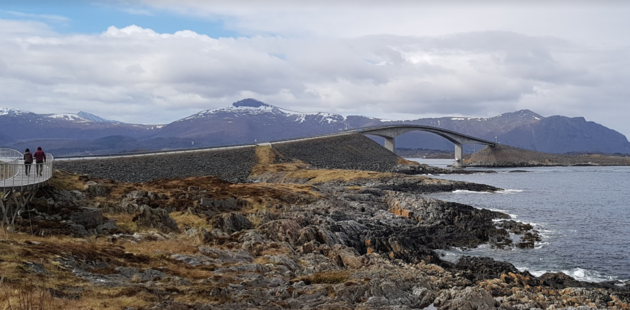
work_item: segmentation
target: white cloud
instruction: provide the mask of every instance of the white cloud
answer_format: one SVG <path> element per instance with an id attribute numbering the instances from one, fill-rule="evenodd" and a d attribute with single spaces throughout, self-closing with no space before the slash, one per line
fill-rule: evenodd
<path id="1" fill-rule="evenodd" d="M 400 13 L 400 24 L 395 24 L 396 16 L 379 16 L 377 7 L 348 18 L 349 29 L 340 29 L 341 35 L 324 36 L 324 32 L 339 26 L 341 16 L 350 6 L 331 12 L 330 20 L 320 19 L 316 26 L 308 26 L 309 19 L 298 24 L 299 15 L 281 18 L 268 30 L 288 33 L 285 28 L 296 25 L 296 33 L 311 32 L 318 36 L 258 36 L 235 38 L 213 38 L 187 30 L 166 34 L 136 26 L 121 28 L 111 27 L 98 35 L 62 35 L 51 32 L 44 24 L 0 20 L 0 91 L 1 105 L 37 112 L 64 112 L 89 111 L 105 118 L 140 123 L 169 122 L 205 109 L 222 107 L 245 97 L 252 97 L 297 111 L 324 111 L 348 114 L 366 114 L 386 118 L 416 118 L 439 114 L 489 116 L 526 107 L 544 115 L 561 114 L 573 116 L 581 115 L 628 134 L 630 129 L 621 118 L 612 117 L 604 111 L 625 108 L 630 65 L 627 61 L 628 49 L 622 45 L 602 47 L 551 36 L 537 36 L 509 31 L 482 31 L 424 35 L 397 28 L 418 26 L 402 6 L 391 9 Z M 217 15 L 233 14 L 232 22 L 245 30 L 290 11 L 271 8 L 267 18 L 253 16 L 257 8 L 212 8 L 192 3 L 180 5 L 186 10 L 199 9 Z M 398 26 L 388 34 L 353 36 L 373 32 L 387 20 Z M 372 14 L 377 22 L 357 21 Z M 255 17 L 249 27 L 243 17 Z M 19 30 L 3 31 L 3 24 Z"/>
<path id="2" fill-rule="evenodd" d="M 386 1 L 347 0 L 343 1 L 333 0 L 309 1 L 273 0 L 269 1 L 241 0 L 222 1 L 218 0 L 135 0 L 145 6 L 174 11 L 182 14 L 217 20 L 224 20 L 231 29 L 251 34 L 310 35 L 325 37 L 352 37 L 377 34 L 389 34 L 411 36 L 430 36 L 475 31 L 511 31 L 535 35 L 552 35 L 574 40 L 587 38 L 591 42 L 616 42 L 630 25 L 630 21 L 627 17 L 630 12 L 630 6 L 626 1 L 604 0 L 595 2 L 575 0 L 539 1 L 500 1 L 482 0 L 450 1 L 428 0 L 394 0 Z"/>

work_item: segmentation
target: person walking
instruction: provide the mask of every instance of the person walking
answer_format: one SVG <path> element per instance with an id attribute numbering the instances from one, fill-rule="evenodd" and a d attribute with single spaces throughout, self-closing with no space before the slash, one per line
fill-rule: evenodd
<path id="1" fill-rule="evenodd" d="M 31 153 L 30 152 L 29 148 L 26 148 L 23 158 L 24 159 L 25 173 L 28 177 L 29 175 L 33 161 L 33 154 Z"/>
<path id="2" fill-rule="evenodd" d="M 46 162 L 46 156 L 44 152 L 41 147 L 38 147 L 37 151 L 32 155 L 35 157 L 36 163 L 36 171 L 37 175 L 42 176 L 43 170 L 43 163 Z"/>

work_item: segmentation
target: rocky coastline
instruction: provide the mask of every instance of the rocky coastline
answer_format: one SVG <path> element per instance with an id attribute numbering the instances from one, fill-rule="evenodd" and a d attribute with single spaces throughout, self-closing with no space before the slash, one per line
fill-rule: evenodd
<path id="1" fill-rule="evenodd" d="M 97 167 L 92 174 L 56 171 L 51 184 L 37 193 L 29 206 L 0 237 L 0 306 L 5 306 L 30 293 L 51 308 L 72 309 L 482 309 L 629 309 L 630 303 L 629 282 L 583 283 L 561 273 L 548 273 L 539 277 L 517 270 L 512 264 L 483 257 L 462 257 L 456 264 L 443 260 L 437 251 L 454 247 L 471 248 L 486 244 L 499 249 L 532 248 L 541 238 L 530 225 L 513 220 L 507 214 L 429 198 L 424 194 L 460 190 L 494 192 L 500 189 L 487 185 L 437 179 L 411 174 L 438 168 L 409 164 L 393 156 L 387 165 L 376 162 L 368 163 L 374 170 L 348 169 L 357 158 L 345 159 L 331 151 L 330 165 L 322 169 L 309 163 L 311 154 L 300 149 L 305 146 L 257 147 L 248 154 L 250 171 L 242 182 L 232 182 L 208 175 L 164 178 L 133 182 L 103 177 Z"/>

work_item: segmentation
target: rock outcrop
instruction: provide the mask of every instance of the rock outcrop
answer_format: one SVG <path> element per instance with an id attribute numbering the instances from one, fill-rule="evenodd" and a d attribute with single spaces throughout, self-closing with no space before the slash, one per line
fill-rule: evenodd
<path id="1" fill-rule="evenodd" d="M 163 209 L 155 208 L 155 209 L 145 205 L 140 207 L 140 213 L 133 218 L 133 220 L 139 228 L 147 228 L 156 229 L 163 233 L 176 232 L 180 232 L 176 222 L 170 217 L 167 211 Z"/>

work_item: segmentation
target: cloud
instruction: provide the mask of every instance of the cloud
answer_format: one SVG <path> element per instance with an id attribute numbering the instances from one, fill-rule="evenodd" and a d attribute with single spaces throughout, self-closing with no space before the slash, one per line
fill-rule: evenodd
<path id="1" fill-rule="evenodd" d="M 38 35 L 47 36 L 53 36 L 54 34 L 51 29 L 47 24 L 41 22 L 29 21 L 24 21 L 6 20 L 0 19 L 0 38 L 4 39 L 19 36 L 34 36 Z"/>
<path id="2" fill-rule="evenodd" d="M 247 96 L 297 111 L 324 111 L 348 114 L 366 114 L 386 118 L 413 118 L 447 114 L 454 115 L 489 116 L 526 107 L 544 115 L 576 113 L 625 132 L 630 132 L 621 118 L 607 117 L 604 109 L 624 108 L 628 92 L 630 65 L 626 60 L 627 48 L 586 46 L 551 36 L 534 36 L 508 31 L 482 31 L 431 36 L 371 35 L 356 37 L 317 37 L 259 36 L 232 38 L 214 38 L 190 31 L 162 33 L 137 26 L 120 28 L 112 27 L 97 35 L 63 35 L 52 33 L 42 24 L 0 20 L 0 26 L 9 24 L 23 31 L 0 32 L 0 97 L 4 106 L 39 112 L 64 112 L 89 111 L 105 118 L 140 123 L 163 123 L 187 116 L 203 109 L 220 108 Z"/>
<path id="3" fill-rule="evenodd" d="M 134 2 L 151 7 L 214 20 L 219 19 L 224 20 L 230 29 L 253 35 L 259 34 L 291 36 L 352 37 L 379 34 L 388 34 L 410 36 L 429 36 L 476 31 L 510 31 L 540 36 L 549 35 L 575 40 L 583 39 L 594 42 L 615 42 L 630 25 L 630 21 L 627 17 L 630 12 L 630 5 L 623 1 L 606 0 L 595 3 L 591 1 L 506 1 L 472 0 L 466 1 L 410 0 L 372 1 L 358 0 L 336 1 L 332 0 L 314 1 L 300 1 L 280 0 L 270 1 L 236 0 L 229 1 L 213 0 L 138 0 Z"/>

